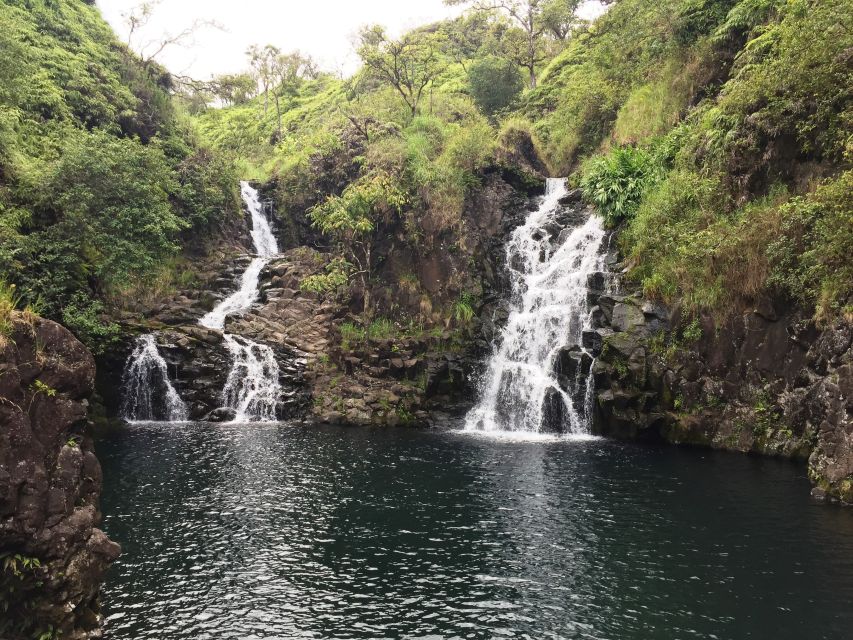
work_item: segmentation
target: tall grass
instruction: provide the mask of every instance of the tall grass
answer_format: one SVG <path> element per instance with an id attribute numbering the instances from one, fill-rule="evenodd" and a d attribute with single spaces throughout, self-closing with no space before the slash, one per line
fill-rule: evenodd
<path id="1" fill-rule="evenodd" d="M 10 336 L 13 329 L 12 312 L 16 310 L 20 302 L 21 297 L 17 290 L 15 285 L 0 280 L 0 347 L 4 344 L 6 339 Z"/>

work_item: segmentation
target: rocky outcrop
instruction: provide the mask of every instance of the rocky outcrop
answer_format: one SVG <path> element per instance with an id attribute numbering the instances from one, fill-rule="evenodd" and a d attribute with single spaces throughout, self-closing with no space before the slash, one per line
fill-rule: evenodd
<path id="1" fill-rule="evenodd" d="M 585 335 L 585 343 L 597 357 L 592 369 L 596 393 L 595 431 L 612 437 L 652 439 L 807 460 L 815 497 L 853 502 L 853 325 L 842 320 L 829 327 L 818 328 L 809 317 L 768 300 L 718 325 L 708 316 L 687 320 L 678 313 L 636 295 L 601 295 L 593 312 L 596 326 Z"/>
<path id="2" fill-rule="evenodd" d="M 13 314 L 11 336 L 0 336 L 0 536 L 0 638 L 35 638 L 46 632 L 66 640 L 100 637 L 99 589 L 107 568 L 119 556 L 120 548 L 99 529 L 98 499 L 101 491 L 101 472 L 87 428 L 87 399 L 94 387 L 95 367 L 92 356 L 72 334 L 56 323 L 22 314 Z"/>

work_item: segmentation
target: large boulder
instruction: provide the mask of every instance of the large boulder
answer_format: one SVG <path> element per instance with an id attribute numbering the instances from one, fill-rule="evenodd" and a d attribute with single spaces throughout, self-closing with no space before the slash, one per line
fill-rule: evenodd
<path id="1" fill-rule="evenodd" d="M 3 639 L 33 638 L 49 632 L 66 640 L 74 640 L 98 636 L 102 620 L 98 596 L 105 572 L 121 551 L 98 527 L 101 517 L 98 506 L 102 483 L 101 472 L 87 428 L 87 399 L 93 389 L 96 368 L 91 353 L 67 330 L 53 322 L 25 314 L 13 313 L 11 336 L 0 336 L 0 471 L 0 558 L 5 558 L 0 568 L 0 635 Z"/>

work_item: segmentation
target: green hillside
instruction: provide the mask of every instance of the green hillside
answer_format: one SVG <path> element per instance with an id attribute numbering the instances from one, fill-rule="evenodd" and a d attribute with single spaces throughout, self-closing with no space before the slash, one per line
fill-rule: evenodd
<path id="1" fill-rule="evenodd" d="M 155 63 L 144 64 L 119 41 L 92 4 L 78 0 L 8 0 L 0 4 L 0 242 L 0 278 L 16 286 L 18 296 L 48 316 L 63 320 L 93 345 L 113 332 L 99 317 L 103 300 L 113 307 L 168 286 L 175 276 L 182 247 L 201 245 L 223 219 L 237 212 L 236 175 L 229 163 L 199 143 L 189 121 L 171 99 L 172 77 Z"/>

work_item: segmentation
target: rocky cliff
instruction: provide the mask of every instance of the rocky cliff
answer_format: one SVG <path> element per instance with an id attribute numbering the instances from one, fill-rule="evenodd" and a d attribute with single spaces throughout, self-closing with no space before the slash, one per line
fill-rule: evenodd
<path id="1" fill-rule="evenodd" d="M 595 431 L 611 437 L 664 441 L 807 460 L 815 497 L 853 503 L 853 325 L 844 321 L 820 328 L 805 314 L 770 298 L 719 323 L 707 316 L 691 319 L 682 318 L 679 311 L 643 299 L 640 294 L 612 295 L 593 290 L 595 329 L 586 333 L 585 342 L 597 357 L 591 368 L 596 392 Z"/>
<path id="2" fill-rule="evenodd" d="M 121 551 L 98 527 L 100 519 L 98 500 L 101 490 L 101 471 L 87 429 L 87 400 L 93 389 L 96 368 L 91 353 L 67 330 L 53 322 L 26 314 L 12 313 L 10 337 L 0 335 L 0 547 L 0 638 L 61 637 L 66 640 L 99 637 L 100 619 L 98 593 L 106 570 Z"/>

